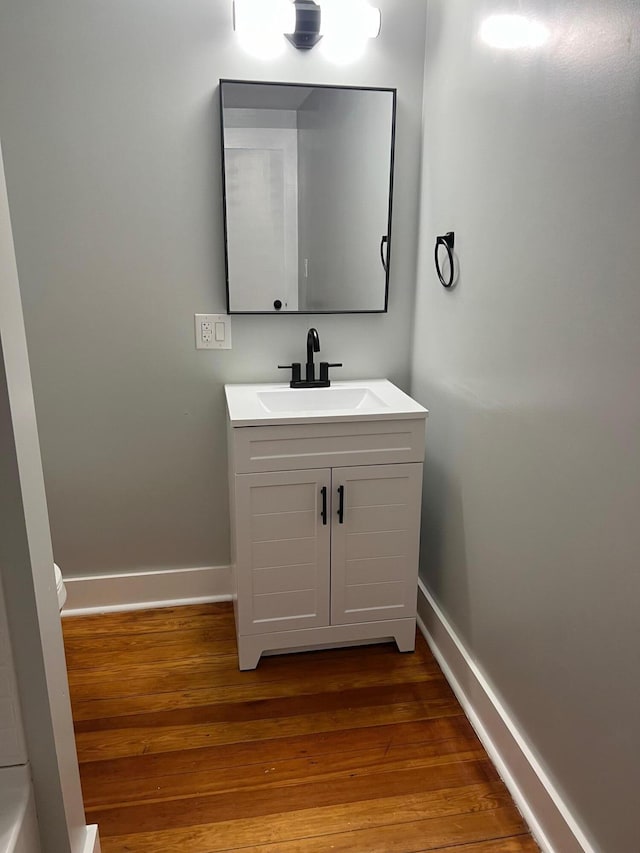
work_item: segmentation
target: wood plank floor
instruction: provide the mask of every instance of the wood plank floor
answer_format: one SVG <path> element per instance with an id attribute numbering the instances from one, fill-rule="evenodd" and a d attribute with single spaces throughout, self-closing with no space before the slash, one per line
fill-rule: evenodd
<path id="1" fill-rule="evenodd" d="M 256 671 L 241 673 L 237 668 L 231 604 L 206 605 L 63 619 L 77 743 L 88 823 L 99 823 L 103 853 L 219 853 L 242 850 L 246 853 L 411 853 L 446 850 L 450 853 L 535 853 L 539 850 L 420 635 L 415 654 L 398 654 L 393 644 L 263 658 Z"/>

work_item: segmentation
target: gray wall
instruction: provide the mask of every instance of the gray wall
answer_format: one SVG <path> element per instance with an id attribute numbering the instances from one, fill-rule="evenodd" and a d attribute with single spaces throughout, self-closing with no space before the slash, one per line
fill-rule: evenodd
<path id="1" fill-rule="evenodd" d="M 134 569 L 226 564 L 229 558 L 223 382 L 284 379 L 275 365 L 304 357 L 305 331 L 312 322 L 320 329 L 323 357 L 346 364 L 341 376 L 386 376 L 407 387 L 410 355 L 407 331 L 412 313 L 415 269 L 425 7 L 424 0 L 380 1 L 384 24 L 380 38 L 369 44 L 364 59 L 348 67 L 333 66 L 317 52 L 297 52 L 287 44 L 283 60 L 262 63 L 242 52 L 232 31 L 232 0 L 111 0 L 60 0 L 53 5 L 30 0 L 5 0 L 0 15 L 0 121 L 56 558 L 67 575 Z M 350 317 L 234 317 L 232 352 L 195 352 L 192 314 L 225 310 L 217 88 L 218 77 L 399 87 L 393 266 L 389 315 Z"/>
<path id="2" fill-rule="evenodd" d="M 640 396 L 637 389 L 640 365 L 640 111 L 640 15 L 636 1 L 533 0 L 521 7 L 550 27 L 551 41 L 538 51 L 497 51 L 478 42 L 477 33 L 482 17 L 505 8 L 483 0 L 432 0 L 429 5 L 426 60 L 421 233 L 412 392 L 429 410 L 421 575 L 512 712 L 540 758 L 602 853 L 627 853 L 638 848 L 640 637 L 640 524 Z M 432 258 L 434 235 L 455 229 L 461 270 L 459 286 L 449 293 L 437 283 Z"/>

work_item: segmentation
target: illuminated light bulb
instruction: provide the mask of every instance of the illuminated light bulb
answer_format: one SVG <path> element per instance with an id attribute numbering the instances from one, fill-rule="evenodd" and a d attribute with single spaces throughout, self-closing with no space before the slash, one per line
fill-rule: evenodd
<path id="1" fill-rule="evenodd" d="M 357 60 L 364 52 L 368 39 L 378 37 L 381 25 L 381 15 L 380 10 L 371 6 L 364 0 L 321 0 L 321 20 L 320 33 L 323 38 L 320 44 L 320 51 L 330 60 L 339 64 L 343 64 Z"/>
<path id="2" fill-rule="evenodd" d="M 374 38 L 378 36 L 381 28 L 381 13 L 379 9 L 371 6 L 366 0 L 320 0 L 321 18 L 320 35 L 333 36 L 339 33 L 348 32 L 353 36 L 364 38 Z"/>
<path id="3" fill-rule="evenodd" d="M 365 7 L 363 10 L 363 27 L 366 31 L 367 38 L 377 38 L 380 33 L 381 27 L 381 10 L 364 3 Z"/>
<path id="4" fill-rule="evenodd" d="M 520 15 L 505 15 L 495 15 L 485 19 L 480 28 L 480 37 L 487 45 L 500 49 L 511 49 L 536 48 L 541 46 L 549 39 L 549 30 L 540 23 Z"/>
<path id="5" fill-rule="evenodd" d="M 295 29 L 295 8 L 289 0 L 235 0 L 233 7 L 234 11 L 234 28 L 237 33 L 242 47 L 250 54 L 261 59 L 273 59 L 282 54 L 285 48 L 283 33 Z"/>
<path id="6" fill-rule="evenodd" d="M 245 52 L 258 59 L 265 60 L 275 59 L 283 54 L 285 47 L 283 43 L 282 34 L 274 35 L 270 34 L 244 31 L 239 34 L 239 42 Z"/>
<path id="7" fill-rule="evenodd" d="M 325 58 L 338 65 L 345 65 L 356 61 L 362 57 L 365 51 L 366 45 L 366 39 L 355 39 L 344 34 L 337 34 L 324 37 L 320 45 L 319 50 Z"/>

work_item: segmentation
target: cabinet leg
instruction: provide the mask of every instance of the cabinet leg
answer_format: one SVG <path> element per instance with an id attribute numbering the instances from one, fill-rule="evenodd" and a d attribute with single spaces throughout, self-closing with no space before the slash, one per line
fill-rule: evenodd
<path id="1" fill-rule="evenodd" d="M 394 636 L 399 652 L 411 652 L 415 651 L 416 633 L 415 621 L 407 625 L 403 625 L 401 629 L 397 631 Z"/>
<path id="2" fill-rule="evenodd" d="M 251 638 L 247 638 L 237 637 L 238 653 L 238 662 L 240 671 L 255 670 L 258 664 L 262 653 L 262 649 L 254 643 Z"/>

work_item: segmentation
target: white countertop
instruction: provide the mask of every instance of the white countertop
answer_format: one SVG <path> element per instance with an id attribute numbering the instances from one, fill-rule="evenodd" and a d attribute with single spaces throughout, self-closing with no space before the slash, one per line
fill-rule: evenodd
<path id="1" fill-rule="evenodd" d="M 225 385 L 228 415 L 233 427 L 371 420 L 426 418 L 429 413 L 426 409 L 386 379 L 332 381 L 330 388 L 290 389 L 289 383 L 238 384 Z M 288 398 L 293 402 L 288 411 Z"/>

